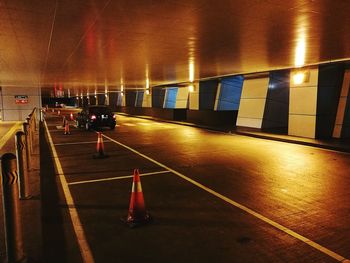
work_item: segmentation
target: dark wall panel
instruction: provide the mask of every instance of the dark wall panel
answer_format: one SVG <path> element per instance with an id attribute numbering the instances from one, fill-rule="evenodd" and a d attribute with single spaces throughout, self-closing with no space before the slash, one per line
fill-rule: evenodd
<path id="1" fill-rule="evenodd" d="M 161 87 L 157 87 L 152 89 L 152 107 L 157 108 L 163 108 L 164 101 L 165 97 L 165 89 Z"/>
<path id="2" fill-rule="evenodd" d="M 336 116 L 337 110 L 341 89 L 344 73 L 344 66 L 340 64 L 336 65 L 320 65 L 319 68 L 318 82 L 317 101 L 316 131 L 316 138 L 331 138 L 333 132 Z"/>
<path id="3" fill-rule="evenodd" d="M 89 105 L 96 105 L 96 100 L 95 95 L 89 95 Z"/>
<path id="4" fill-rule="evenodd" d="M 109 95 L 109 106 L 113 109 L 111 110 L 115 111 L 117 106 L 118 95 L 119 93 L 114 92 L 110 92 Z"/>
<path id="5" fill-rule="evenodd" d="M 187 110 L 187 121 L 191 123 L 199 124 L 209 126 L 217 126 L 230 128 L 234 128 L 236 123 L 238 111 L 222 111 L 200 110 Z"/>
<path id="6" fill-rule="evenodd" d="M 105 105 L 105 101 L 106 99 L 105 94 L 97 94 L 97 101 L 98 105 Z"/>
<path id="7" fill-rule="evenodd" d="M 202 110 L 214 110 L 215 101 L 216 97 L 218 80 L 209 80 L 207 81 L 200 81 L 199 86 L 199 109 Z"/>
<path id="8" fill-rule="evenodd" d="M 125 99 L 126 106 L 130 106 L 129 107 L 131 106 L 134 107 L 135 105 L 136 95 L 136 91 L 126 91 L 125 94 L 126 98 Z"/>
<path id="9" fill-rule="evenodd" d="M 289 70 L 283 70 L 279 71 L 271 72 L 269 76 L 270 78 L 265 107 L 263 120 L 262 127 L 264 130 L 268 129 L 283 128 L 286 132 L 288 127 L 289 111 L 289 101 L 290 79 L 290 74 Z"/>

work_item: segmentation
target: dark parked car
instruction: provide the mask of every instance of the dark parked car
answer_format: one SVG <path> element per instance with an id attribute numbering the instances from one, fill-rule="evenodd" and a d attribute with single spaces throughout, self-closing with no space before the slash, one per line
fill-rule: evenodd
<path id="1" fill-rule="evenodd" d="M 109 127 L 114 130 L 116 123 L 116 117 L 115 115 L 109 107 L 105 106 L 89 106 L 85 108 L 78 114 L 76 121 L 77 127 L 83 127 L 87 130 L 90 130 L 92 128 L 105 127 Z"/>

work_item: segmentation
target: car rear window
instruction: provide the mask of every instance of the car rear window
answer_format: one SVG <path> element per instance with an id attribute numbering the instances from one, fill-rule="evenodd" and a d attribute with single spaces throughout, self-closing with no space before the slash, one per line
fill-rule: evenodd
<path id="1" fill-rule="evenodd" d="M 92 107 L 94 108 L 90 108 L 89 111 L 90 114 L 111 114 L 111 109 L 104 107 Z"/>

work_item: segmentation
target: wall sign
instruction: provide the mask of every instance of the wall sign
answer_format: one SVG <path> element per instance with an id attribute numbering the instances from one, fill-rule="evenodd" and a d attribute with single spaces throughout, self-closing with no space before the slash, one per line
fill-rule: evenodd
<path id="1" fill-rule="evenodd" d="M 26 95 L 15 95 L 15 103 L 18 104 L 28 104 L 28 96 Z"/>

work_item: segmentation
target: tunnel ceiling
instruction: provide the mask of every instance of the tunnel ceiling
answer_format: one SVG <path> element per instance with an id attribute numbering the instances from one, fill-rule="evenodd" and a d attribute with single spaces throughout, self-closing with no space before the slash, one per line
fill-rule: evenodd
<path id="1" fill-rule="evenodd" d="M 122 82 L 126 89 L 145 87 L 148 78 L 151 86 L 168 83 L 187 82 L 192 78 L 196 79 L 240 73 L 262 71 L 279 68 L 292 67 L 298 64 L 309 64 L 350 58 L 350 2 L 346 0 L 298 0 L 294 1 L 268 0 L 190 0 L 185 1 L 173 0 L 34 0 L 0 0 L 0 86 L 34 86 L 51 87 L 55 84 L 78 90 L 82 88 L 100 88 L 119 89 Z"/>

